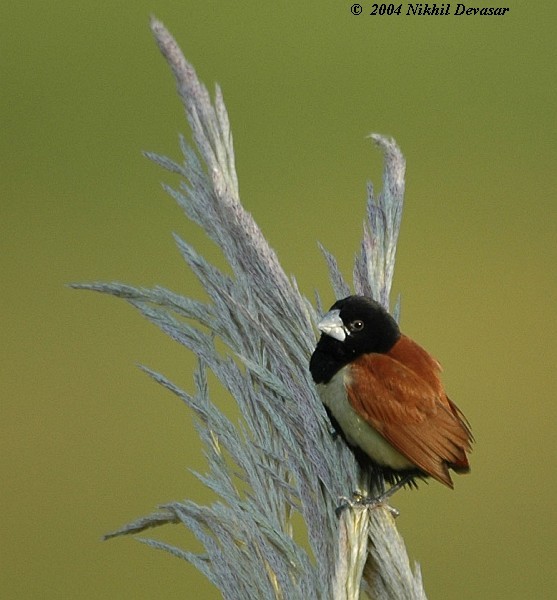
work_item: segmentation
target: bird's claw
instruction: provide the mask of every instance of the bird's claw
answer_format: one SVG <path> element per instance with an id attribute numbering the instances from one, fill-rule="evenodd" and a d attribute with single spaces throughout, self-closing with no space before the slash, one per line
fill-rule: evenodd
<path id="1" fill-rule="evenodd" d="M 335 514 L 339 518 L 346 509 L 362 508 L 369 509 L 384 508 L 388 510 L 394 519 L 400 515 L 400 513 L 397 509 L 391 506 L 386 502 L 386 498 L 382 495 L 375 497 L 368 497 L 358 492 L 354 492 L 351 499 L 345 496 L 339 497 L 340 503 L 335 510 Z"/>

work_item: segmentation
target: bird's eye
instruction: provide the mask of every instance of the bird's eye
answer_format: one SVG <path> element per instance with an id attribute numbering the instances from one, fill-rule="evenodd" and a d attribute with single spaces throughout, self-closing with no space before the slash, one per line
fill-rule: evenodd
<path id="1" fill-rule="evenodd" d="M 360 331 L 364 328 L 364 322 L 361 320 L 356 320 L 350 323 L 350 330 L 355 332 Z"/>

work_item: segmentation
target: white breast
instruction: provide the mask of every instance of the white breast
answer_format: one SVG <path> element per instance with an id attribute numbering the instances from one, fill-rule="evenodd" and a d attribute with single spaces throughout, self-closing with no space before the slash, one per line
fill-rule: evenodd
<path id="1" fill-rule="evenodd" d="M 338 371 L 328 384 L 317 384 L 318 392 L 322 401 L 329 409 L 339 424 L 346 438 L 350 444 L 360 447 L 373 461 L 381 465 L 397 470 L 408 469 L 416 466 L 412 463 L 391 446 L 389 442 L 356 413 L 349 403 L 346 395 L 345 386 L 347 382 L 348 374 L 346 366 Z"/>

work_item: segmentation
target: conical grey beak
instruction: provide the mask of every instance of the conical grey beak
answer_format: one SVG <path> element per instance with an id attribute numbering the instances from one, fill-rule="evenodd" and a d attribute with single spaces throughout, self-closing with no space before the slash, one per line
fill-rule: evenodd
<path id="1" fill-rule="evenodd" d="M 347 332 L 343 322 L 340 316 L 340 310 L 337 309 L 329 311 L 318 324 L 318 328 L 322 333 L 342 342 L 346 339 Z"/>

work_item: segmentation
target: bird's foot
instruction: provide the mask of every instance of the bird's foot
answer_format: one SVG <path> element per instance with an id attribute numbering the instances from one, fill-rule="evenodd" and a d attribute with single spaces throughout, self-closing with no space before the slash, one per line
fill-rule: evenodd
<path id="1" fill-rule="evenodd" d="M 336 429 L 332 428 L 330 430 L 329 428 L 329 433 L 333 441 L 336 441 L 338 438 L 340 434 L 339 433 Z"/>
<path id="2" fill-rule="evenodd" d="M 363 508 L 367 509 L 386 508 L 394 518 L 398 517 L 400 513 L 397 509 L 389 505 L 386 501 L 390 496 L 388 492 L 376 497 L 371 497 L 365 496 L 359 492 L 354 492 L 351 499 L 344 496 L 339 498 L 340 503 L 335 510 L 335 514 L 339 519 L 345 509 Z"/>

